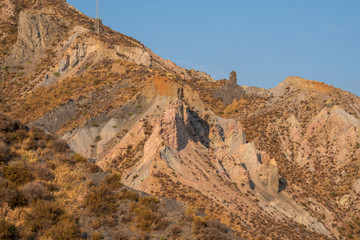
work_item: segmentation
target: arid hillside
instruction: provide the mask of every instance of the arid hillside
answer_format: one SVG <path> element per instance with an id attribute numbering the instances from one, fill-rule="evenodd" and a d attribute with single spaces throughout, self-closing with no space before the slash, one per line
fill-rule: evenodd
<path id="1" fill-rule="evenodd" d="M 240 239 L 235 233 L 215 219 L 191 208 L 176 200 L 159 198 L 128 188 L 121 183 L 121 175 L 117 172 L 105 172 L 95 164 L 79 154 L 71 152 L 66 142 L 44 132 L 38 128 L 30 129 L 17 120 L 12 119 L 0 113 L 0 239 L 120 239 L 187 239 L 191 238 L 206 239 Z"/>
<path id="2" fill-rule="evenodd" d="M 37 160 L 28 164 L 26 170 L 33 178 L 25 183 L 39 181 L 35 165 L 49 161 L 59 165 L 64 174 L 66 165 L 73 177 L 62 177 L 63 186 L 49 196 L 61 197 L 60 205 L 72 225 L 77 227 L 76 234 L 86 232 L 92 237 L 96 231 L 108 239 L 121 239 L 117 235 L 131 238 L 209 239 L 360 239 L 360 97 L 322 83 L 291 76 L 271 90 L 237 85 L 236 72 L 231 72 L 229 80 L 214 81 L 207 73 L 185 69 L 159 57 L 138 41 L 102 25 L 100 33 L 94 33 L 94 21 L 61 0 L 42 0 L 30 1 L 6 0 L 1 6 L 0 26 L 2 30 L 0 37 L 0 111 L 19 119 L 33 129 L 43 129 L 42 147 L 26 149 L 34 130 L 27 130 L 26 138 L 17 140 L 18 149 L 10 142 L 2 141 L 19 156 L 5 163 L 2 168 L 20 164 L 26 151 L 31 151 Z M 15 224 L 20 234 L 46 234 L 28 230 L 21 215 L 5 213 L 1 216 L 8 225 Z M 70 146 L 66 151 L 45 150 L 57 146 L 52 133 L 62 140 L 60 146 Z M 96 194 L 104 195 L 108 202 L 119 204 L 103 206 Z M 20 194 L 23 187 L 8 184 L 13 191 Z M 32 209 L 28 199 L 27 205 L 20 206 L 20 212 Z M 143 193 L 128 193 L 129 188 Z M 57 155 L 67 158 L 63 164 Z M 150 218 L 150 223 L 142 221 L 142 217 Z M 50 170 L 56 177 L 57 167 Z M 105 215 L 96 211 L 107 211 Z"/>

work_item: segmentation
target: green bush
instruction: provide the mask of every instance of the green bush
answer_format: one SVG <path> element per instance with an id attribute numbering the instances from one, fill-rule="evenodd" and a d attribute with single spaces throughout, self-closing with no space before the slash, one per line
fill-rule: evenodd
<path id="1" fill-rule="evenodd" d="M 3 219 L 0 219 L 0 239 L 8 240 L 15 239 L 19 239 L 18 237 L 18 233 L 16 228 L 15 225 L 9 223 Z"/>
<path id="2" fill-rule="evenodd" d="M 3 177 L 9 181 L 17 187 L 25 184 L 30 181 L 34 180 L 34 177 L 30 170 L 24 167 L 20 166 L 5 166 L 2 168 L 3 176 Z"/>
<path id="3" fill-rule="evenodd" d="M 95 137 L 94 142 L 98 142 L 102 140 L 101 135 L 100 137 L 99 135 Z"/>
<path id="4" fill-rule="evenodd" d="M 56 77 L 60 77 L 62 75 L 58 72 L 55 72 L 54 75 Z"/>

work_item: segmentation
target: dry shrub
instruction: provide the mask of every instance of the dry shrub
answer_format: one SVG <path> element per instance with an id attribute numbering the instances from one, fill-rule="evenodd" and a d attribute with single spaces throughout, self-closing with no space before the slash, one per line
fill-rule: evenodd
<path id="1" fill-rule="evenodd" d="M 127 189 L 123 189 L 120 195 L 120 199 L 125 200 L 136 201 L 140 200 L 139 199 L 138 193 L 134 192 L 135 191 L 131 191 Z"/>
<path id="2" fill-rule="evenodd" d="M 205 229 L 201 229 L 199 233 L 196 237 L 196 239 L 201 240 L 228 240 L 229 238 L 230 237 L 226 234 L 220 231 L 219 229 L 215 228 L 203 228 Z"/>
<path id="3" fill-rule="evenodd" d="M 4 166 L 2 169 L 3 177 L 9 181 L 17 187 L 25 184 L 28 182 L 32 181 L 34 178 L 33 174 L 31 172 L 28 168 L 21 166 Z"/>
<path id="4" fill-rule="evenodd" d="M 15 197 L 16 193 L 17 192 L 8 188 L 0 188 L 0 208 L 4 203 L 8 203 L 11 199 Z"/>
<path id="5" fill-rule="evenodd" d="M 46 181 L 50 181 L 54 179 L 55 178 L 54 175 L 48 168 L 38 165 L 39 166 L 35 167 L 34 172 L 39 179 Z"/>
<path id="6" fill-rule="evenodd" d="M 128 223 L 132 221 L 133 219 L 134 218 L 130 215 L 123 215 L 125 216 L 121 216 L 120 221 L 123 223 Z"/>
<path id="7" fill-rule="evenodd" d="M 47 147 L 47 142 L 44 140 L 39 140 L 40 141 L 37 141 L 36 145 L 38 146 L 36 147 L 43 149 Z"/>
<path id="8" fill-rule="evenodd" d="M 104 179 L 105 184 L 107 184 L 110 188 L 115 190 L 116 189 L 120 188 L 122 186 L 121 179 L 121 174 L 117 172 L 112 173 L 111 175 L 107 175 Z"/>
<path id="9" fill-rule="evenodd" d="M 75 163 L 73 158 L 68 156 L 62 155 L 61 156 L 57 156 L 57 160 L 61 163 L 67 164 L 73 166 Z"/>
<path id="10" fill-rule="evenodd" d="M 60 240 L 65 239 L 79 239 L 81 233 L 79 228 L 75 220 L 72 216 L 65 214 L 65 211 L 54 203 L 45 201 L 38 201 L 33 204 L 30 212 L 26 215 L 25 222 L 24 226 L 30 233 L 32 239 L 38 239 L 41 237 L 46 237 L 46 239 Z"/>
<path id="11" fill-rule="evenodd" d="M 144 206 L 142 206 L 138 208 L 134 210 L 134 211 L 136 215 L 136 225 L 139 229 L 143 231 L 147 231 L 147 232 L 151 230 L 152 226 L 158 223 L 160 219 L 160 216 L 152 211 L 152 210 Z"/>
<path id="12" fill-rule="evenodd" d="M 15 132 L 15 136 L 18 141 L 22 141 L 27 138 L 29 137 L 28 131 L 27 131 L 23 129 L 20 129 Z"/>
<path id="13" fill-rule="evenodd" d="M 91 236 L 91 240 L 98 240 L 103 239 L 103 237 L 102 233 L 98 232 L 94 232 Z"/>
<path id="14" fill-rule="evenodd" d="M 25 149 L 28 150 L 36 150 L 38 147 L 38 141 L 33 139 L 29 139 L 26 144 Z"/>
<path id="15" fill-rule="evenodd" d="M 2 176 L 0 171 L 0 189 L 5 188 L 9 185 L 8 184 L 7 180 L 5 180 Z"/>
<path id="16" fill-rule="evenodd" d="M 2 163 L 6 163 L 11 160 L 12 156 L 12 154 L 10 150 L 7 145 L 2 142 L 0 142 L 0 164 Z"/>
<path id="17" fill-rule="evenodd" d="M 160 202 L 158 198 L 154 197 L 141 197 L 139 201 L 142 205 L 147 207 L 153 211 L 156 211 L 157 209 L 157 204 Z"/>
<path id="18" fill-rule="evenodd" d="M 37 234 L 42 233 L 58 223 L 61 219 L 62 215 L 64 215 L 64 211 L 54 203 L 45 201 L 36 201 L 32 206 L 32 208 L 30 212 L 26 215 L 26 219 L 25 226 L 30 232 L 35 233 Z"/>
<path id="19" fill-rule="evenodd" d="M 44 140 L 46 136 L 43 130 L 37 127 L 33 127 L 31 130 L 30 135 L 30 139 L 37 141 L 42 140 Z"/>
<path id="20" fill-rule="evenodd" d="M 140 230 L 149 232 L 151 229 L 155 229 L 159 224 L 160 219 L 161 221 L 161 216 L 158 214 L 156 212 L 159 201 L 156 197 L 143 197 L 139 199 L 139 202 L 135 202 L 131 203 L 130 208 L 135 214 L 136 217 L 135 222 L 136 220 L 136 225 Z"/>
<path id="21" fill-rule="evenodd" d="M 0 131 L 7 132 L 11 132 L 15 131 L 19 129 L 23 129 L 25 128 L 23 124 L 20 121 L 11 119 L 11 118 L 1 113 L 0 114 Z"/>
<path id="22" fill-rule="evenodd" d="M 170 223 L 170 221 L 164 218 L 161 218 L 157 223 L 157 224 L 154 228 L 154 230 L 162 230 L 166 228 Z"/>
<path id="23" fill-rule="evenodd" d="M 76 222 L 72 217 L 66 216 L 62 216 L 58 222 L 47 231 L 45 235 L 50 239 L 55 240 L 65 240 L 80 239 L 81 232 L 79 227 Z"/>
<path id="24" fill-rule="evenodd" d="M 29 203 L 28 202 L 26 198 L 20 191 L 16 191 L 14 196 L 7 201 L 8 205 L 13 209 L 17 208 L 15 207 L 20 207 L 25 206 Z"/>
<path id="25" fill-rule="evenodd" d="M 223 224 L 217 220 L 213 219 L 209 219 L 207 222 L 207 227 L 214 228 L 215 228 L 224 233 L 228 233 L 229 232 L 229 228 L 227 227 Z"/>
<path id="26" fill-rule="evenodd" d="M 124 233 L 120 232 L 115 232 L 114 236 L 113 234 L 113 239 L 118 240 L 128 240 L 130 239 L 129 236 Z"/>
<path id="27" fill-rule="evenodd" d="M 19 239 L 18 236 L 18 232 L 15 226 L 15 225 L 9 223 L 3 219 L 0 219 L 0 239 L 9 240 L 15 239 Z"/>
<path id="28" fill-rule="evenodd" d="M 174 225 L 170 228 L 169 237 L 175 238 L 179 237 L 182 231 L 180 227 L 178 225 Z"/>
<path id="29" fill-rule="evenodd" d="M 201 240 L 225 240 L 229 239 L 228 232 L 228 228 L 217 220 L 213 219 L 201 218 L 203 217 L 195 216 L 193 220 L 193 230 L 196 235 L 196 239 Z"/>
<path id="30" fill-rule="evenodd" d="M 42 184 L 34 182 L 30 182 L 21 187 L 20 189 L 25 198 L 30 202 L 34 202 L 36 200 L 40 199 L 44 199 L 48 196 L 48 192 Z"/>
<path id="31" fill-rule="evenodd" d="M 55 151 L 59 153 L 67 153 L 69 151 L 69 147 L 66 141 L 61 139 L 57 139 L 53 141 L 51 145 L 51 148 Z"/>
<path id="32" fill-rule="evenodd" d="M 87 165 L 87 169 L 89 173 L 94 173 L 101 172 L 102 170 L 99 166 L 94 163 L 90 163 L 88 164 Z"/>
<path id="33" fill-rule="evenodd" d="M 84 205 L 88 208 L 89 212 L 97 216 L 102 216 L 112 214 L 116 212 L 118 204 L 117 203 L 118 196 L 112 191 L 110 187 L 104 184 L 101 184 L 101 185 L 94 187 L 89 191 L 85 197 L 85 200 Z"/>
<path id="34" fill-rule="evenodd" d="M 28 133 L 29 132 L 23 129 L 20 129 L 14 132 L 9 132 L 5 134 L 5 138 L 7 142 L 22 142 L 24 140 L 29 137 Z"/>
<path id="35" fill-rule="evenodd" d="M 73 160 L 77 163 L 88 163 L 88 159 L 82 156 L 81 154 L 77 153 L 72 155 Z"/>
<path id="36" fill-rule="evenodd" d="M 207 224 L 206 219 L 198 216 L 195 216 L 193 219 L 193 229 L 194 233 L 198 234 L 200 230 L 207 227 Z"/>

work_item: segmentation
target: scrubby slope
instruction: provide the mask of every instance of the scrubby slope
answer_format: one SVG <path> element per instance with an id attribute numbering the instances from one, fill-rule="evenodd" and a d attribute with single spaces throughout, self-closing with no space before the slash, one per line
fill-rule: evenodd
<path id="1" fill-rule="evenodd" d="M 71 153 L 66 142 L 35 128 L 31 130 L 19 122 L 1 114 L 0 119 L 0 159 L 1 163 L 0 172 L 0 220 L 2 224 L 0 231 L 0 239 L 38 239 L 42 237 L 49 239 L 76 239 L 85 238 L 98 239 L 104 237 L 108 239 L 157 239 L 164 237 L 171 239 L 185 239 L 189 237 L 203 239 L 237 239 L 232 231 L 213 218 L 199 216 L 192 209 L 177 201 L 168 199 L 161 199 L 129 189 L 121 184 L 121 175 L 116 172 L 111 173 L 103 172 L 99 167 L 80 155 Z"/>
<path id="2" fill-rule="evenodd" d="M 244 124 L 244 128 L 248 141 L 253 141 L 258 148 L 266 151 L 277 160 L 279 172 L 287 181 L 287 191 L 297 203 L 301 204 L 312 215 L 319 219 L 338 237 L 359 238 L 359 211 L 360 203 L 358 186 L 359 182 L 360 154 L 359 146 L 360 138 L 360 100 L 358 96 L 319 82 L 307 80 L 297 77 L 289 77 L 275 88 L 268 90 L 254 88 L 250 89 L 245 88 L 246 94 L 225 106 L 213 103 L 222 99 L 216 98 L 208 99 L 208 95 L 205 91 L 202 97 L 215 112 L 221 112 L 224 116 L 238 119 Z"/>
<path id="3" fill-rule="evenodd" d="M 40 0 L 23 3 L 13 0 L 11 4 L 2 6 L 2 11 L 11 13 L 10 5 L 19 6 L 10 19 L 2 18 L 2 23 L 17 27 L 11 42 L 2 42 L 2 47 L 8 49 L 1 60 L 0 101 L 1 110 L 19 118 L 29 124 L 58 135 L 69 144 L 71 150 L 88 158 L 106 171 L 120 173 L 122 182 L 127 186 L 156 196 L 176 199 L 199 211 L 218 218 L 246 239 L 326 239 L 358 236 L 359 176 L 359 97 L 320 83 L 292 77 L 271 90 L 237 86 L 234 71 L 228 80 L 215 81 L 207 74 L 193 70 L 187 70 L 157 56 L 139 42 L 103 26 L 99 35 L 93 31 L 93 20 L 85 16 L 63 1 Z M 88 196 L 95 196 L 89 200 L 80 194 L 89 187 L 78 179 L 89 176 L 82 172 L 66 179 L 80 183 L 63 188 L 63 195 L 70 195 L 72 208 L 80 201 L 88 208 L 97 205 L 96 194 L 104 194 L 110 200 L 121 198 L 120 192 L 114 191 L 98 172 L 90 179 L 95 183 Z M 114 210 L 111 204 L 104 208 L 108 215 L 98 218 L 95 208 L 88 212 L 79 212 L 78 225 L 90 232 L 98 228 L 106 234 L 114 234 L 111 228 L 126 218 L 128 211 Z M 136 215 L 142 208 L 154 222 L 160 219 L 151 204 L 143 206 L 128 203 L 133 220 L 130 228 L 124 227 L 124 232 L 132 230 L 135 225 L 140 226 L 141 217 Z M 214 228 L 215 224 L 192 217 L 195 226 Z M 184 236 L 192 232 L 190 223 L 181 227 Z M 168 230 L 161 230 L 153 236 L 161 237 Z M 188 238 L 199 238 L 200 230 Z M 224 234 L 213 229 L 213 234 Z M 96 166 L 90 163 L 91 169 L 96 170 Z M 73 186 L 80 188 L 71 192 Z"/>

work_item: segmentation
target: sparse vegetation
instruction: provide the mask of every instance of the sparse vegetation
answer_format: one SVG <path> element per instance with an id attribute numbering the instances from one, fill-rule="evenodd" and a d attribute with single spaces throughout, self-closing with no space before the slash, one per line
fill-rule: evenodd
<path id="1" fill-rule="evenodd" d="M 99 135 L 95 137 L 94 142 L 98 142 L 102 140 L 101 135 L 100 137 Z"/>

